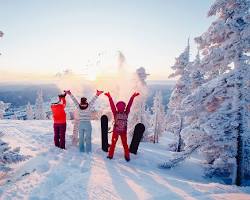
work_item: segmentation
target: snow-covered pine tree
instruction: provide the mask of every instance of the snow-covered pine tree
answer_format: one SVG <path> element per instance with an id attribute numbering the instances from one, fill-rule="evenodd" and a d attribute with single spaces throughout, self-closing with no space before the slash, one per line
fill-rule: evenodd
<path id="1" fill-rule="evenodd" d="M 4 104 L 5 105 L 3 101 L 0 101 L 0 119 L 3 119 L 4 114 L 5 110 Z"/>
<path id="2" fill-rule="evenodd" d="M 18 120 L 17 112 L 15 111 L 11 117 L 12 120 Z"/>
<path id="3" fill-rule="evenodd" d="M 188 157 L 193 151 L 199 148 L 199 152 L 205 160 L 204 166 L 205 164 L 206 173 L 209 177 L 216 176 L 223 178 L 228 183 L 234 182 L 235 178 L 236 165 L 237 145 L 237 104 L 237 99 L 235 93 L 234 83 L 236 79 L 234 73 L 229 73 L 212 80 L 205 84 L 204 84 L 183 100 L 182 105 L 186 110 L 183 111 L 185 115 L 195 116 L 188 127 L 187 125 L 181 132 L 182 138 L 185 144 L 185 151 L 178 155 L 173 159 L 163 164 L 162 167 L 171 167 L 177 164 L 177 162 L 181 161 Z"/>
<path id="4" fill-rule="evenodd" d="M 152 138 L 154 138 L 153 142 L 156 143 L 160 142 L 159 141 L 159 136 L 161 136 L 165 130 L 166 124 L 166 117 L 165 108 L 163 104 L 162 94 L 159 90 L 155 95 L 154 97 L 152 109 L 152 113 L 153 113 L 152 117 L 152 121 L 154 137 Z"/>
<path id="5" fill-rule="evenodd" d="M 204 76 L 202 72 L 203 70 L 201 67 L 200 57 L 199 50 L 198 52 L 195 59 L 190 65 L 189 68 L 190 66 L 190 94 L 204 83 L 205 83 L 205 81 Z M 193 112 L 191 116 L 189 113 L 182 112 L 182 128 L 186 128 L 185 127 L 190 125 L 194 120 L 198 118 L 199 114 L 199 113 L 196 112 L 196 113 Z M 185 110 L 185 105 L 183 105 L 183 100 L 179 106 L 181 111 Z"/>
<path id="6" fill-rule="evenodd" d="M 0 172 L 6 172 L 10 170 L 11 168 L 7 165 L 19 162 L 24 160 L 28 158 L 28 156 L 24 156 L 19 153 L 20 152 L 20 148 L 16 148 L 12 150 L 11 151 L 11 147 L 7 144 L 9 143 L 4 142 L 1 138 L 4 134 L 4 133 L 0 131 Z"/>
<path id="7" fill-rule="evenodd" d="M 5 111 L 9 106 L 8 104 L 3 102 L 4 101 L 0 101 L 0 119 L 3 119 Z"/>
<path id="8" fill-rule="evenodd" d="M 148 141 L 149 137 L 151 133 L 150 131 L 151 123 L 151 117 L 150 110 L 146 108 L 146 103 L 145 101 L 141 102 L 142 101 L 136 102 L 135 100 L 133 108 L 135 108 L 132 113 L 129 117 L 128 121 L 129 121 L 128 133 L 132 136 L 133 134 L 134 129 L 136 124 L 140 123 L 144 124 L 145 128 L 145 131 L 143 135 L 143 141 Z"/>
<path id="9" fill-rule="evenodd" d="M 186 109 L 185 111 L 191 115 L 199 113 L 198 117 L 193 120 L 191 124 L 181 131 L 185 145 L 187 151 L 195 145 L 200 145 L 200 152 L 206 160 L 206 174 L 211 177 L 215 176 L 223 178 L 227 183 L 236 183 L 238 166 L 237 160 L 238 152 L 238 128 L 239 124 L 238 111 L 239 104 L 238 97 L 239 93 L 237 87 L 234 86 L 238 81 L 239 72 L 232 71 L 230 72 L 210 81 L 199 88 L 193 94 L 189 96 L 182 102 Z"/>
<path id="10" fill-rule="evenodd" d="M 237 173 L 236 184 L 240 185 L 250 178 L 250 170 L 248 166 L 250 165 L 249 153 L 250 145 L 249 112 L 249 87 L 247 90 L 246 86 L 249 80 L 249 66 L 250 34 L 250 13 L 249 15 L 250 4 L 250 0 L 216 0 L 208 12 L 208 16 L 217 16 L 217 18 L 211 25 L 207 31 L 195 39 L 204 56 L 202 60 L 202 66 L 206 73 L 207 79 L 212 79 L 216 75 L 222 74 L 228 70 L 233 63 L 234 68 L 235 78 L 235 95 L 237 94 L 238 99 L 237 108 L 237 120 L 238 125 L 237 144 Z"/>
<path id="11" fill-rule="evenodd" d="M 176 62 L 175 63 L 171 68 L 176 71 L 168 77 L 171 78 L 176 77 L 180 77 L 179 78 L 172 93 L 168 104 L 167 119 L 167 123 L 166 130 L 169 132 L 173 133 L 177 138 L 176 146 L 173 150 L 178 152 L 182 151 L 181 150 L 182 141 L 180 133 L 183 128 L 183 117 L 180 108 L 181 103 L 184 98 L 189 94 L 190 94 L 190 64 L 191 66 L 190 57 L 190 51 L 189 38 L 188 40 L 188 44 L 183 53 L 181 53 L 179 57 L 176 58 Z"/>
<path id="12" fill-rule="evenodd" d="M 238 185 L 249 184 L 250 172 L 250 160 L 249 156 L 250 150 L 250 144 L 249 109 L 250 101 L 249 90 L 250 70 L 249 66 L 250 32 L 250 17 L 249 12 L 250 2 L 246 0 L 217 0 L 212 6 L 208 14 L 209 16 L 216 15 L 218 17 L 203 35 L 195 39 L 204 56 L 201 62 L 202 73 L 204 73 L 207 83 L 198 88 L 182 102 L 182 107 L 185 108 L 184 112 L 192 116 L 192 122 L 189 126 L 184 128 L 181 133 L 185 143 L 185 148 L 188 153 L 194 146 L 200 145 L 200 151 L 203 155 L 206 161 L 206 171 L 207 175 L 221 177 L 228 183 L 235 183 Z M 233 65 L 233 69 L 227 73 Z"/>
<path id="13" fill-rule="evenodd" d="M 38 120 L 42 120 L 46 119 L 46 117 L 43 106 L 43 95 L 42 90 L 39 90 L 37 94 L 37 97 L 35 105 L 35 119 Z"/>
<path id="14" fill-rule="evenodd" d="M 190 76 L 191 88 L 189 89 L 194 90 L 200 86 L 205 82 L 204 77 L 204 75 L 202 71 L 203 71 L 201 67 L 201 63 L 200 56 L 199 50 L 194 61 L 192 62 L 191 67 L 191 72 Z"/>
<path id="15" fill-rule="evenodd" d="M 33 120 L 34 118 L 34 114 L 33 109 L 30 103 L 29 101 L 26 107 L 26 112 L 27 120 Z"/>
<path id="16" fill-rule="evenodd" d="M 211 7 L 208 13 L 208 16 L 217 16 L 217 18 L 211 25 L 205 33 L 195 39 L 199 46 L 199 48 L 204 56 L 201 63 L 203 68 L 206 73 L 206 77 L 213 78 L 217 75 L 222 74 L 230 69 L 230 65 L 233 61 L 235 64 L 246 57 L 245 53 L 249 52 L 249 46 L 250 30 L 249 25 L 250 21 L 249 10 L 249 0 L 216 0 L 214 4 Z"/>

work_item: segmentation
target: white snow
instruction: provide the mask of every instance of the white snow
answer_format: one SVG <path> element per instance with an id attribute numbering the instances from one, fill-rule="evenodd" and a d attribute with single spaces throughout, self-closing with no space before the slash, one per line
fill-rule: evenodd
<path id="1" fill-rule="evenodd" d="M 13 171 L 5 175 L 1 173 L 0 182 L 0 199 L 6 200 L 19 199 L 41 200 L 66 199 L 82 200 L 87 199 L 157 199 L 170 200 L 183 199 L 187 200 L 208 199 L 215 199 L 219 200 L 223 199 L 250 199 L 250 187 L 241 187 L 225 185 L 218 183 L 213 183 L 202 177 L 203 173 L 201 165 L 198 158 L 193 157 L 176 167 L 170 170 L 164 170 L 157 168 L 157 164 L 174 154 L 166 150 L 166 144 L 160 142 L 167 142 L 167 138 L 161 139 L 159 144 L 142 143 L 140 147 L 138 155 L 131 155 L 131 161 L 127 163 L 123 157 L 123 152 L 119 143 L 116 150 L 115 155 L 113 160 L 108 160 L 105 153 L 100 149 L 100 125 L 98 121 L 93 121 L 93 153 L 88 155 L 79 152 L 78 148 L 71 145 L 72 123 L 68 122 L 66 146 L 67 150 L 62 150 L 54 147 L 52 122 L 40 120 L 14 121 L 0 120 L 0 130 L 6 133 L 2 138 L 13 147 L 21 146 L 21 153 L 33 156 L 29 160 L 13 165 Z"/>

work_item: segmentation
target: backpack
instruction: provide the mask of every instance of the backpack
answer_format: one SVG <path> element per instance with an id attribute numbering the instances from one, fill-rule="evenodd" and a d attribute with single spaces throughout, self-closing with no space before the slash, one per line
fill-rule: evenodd
<path id="1" fill-rule="evenodd" d="M 121 133 L 125 133 L 127 131 L 127 127 L 128 115 L 124 112 L 117 112 L 115 116 L 114 129 L 116 132 Z"/>

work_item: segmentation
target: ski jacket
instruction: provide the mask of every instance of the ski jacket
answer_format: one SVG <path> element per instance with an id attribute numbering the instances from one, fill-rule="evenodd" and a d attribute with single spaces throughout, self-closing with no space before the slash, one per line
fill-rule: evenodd
<path id="1" fill-rule="evenodd" d="M 125 127 L 125 129 L 121 128 L 121 129 L 125 130 L 125 134 L 127 130 L 127 122 L 128 116 L 130 112 L 131 107 L 134 99 L 134 96 L 131 97 L 127 105 L 125 110 L 121 116 L 121 113 L 122 112 L 119 112 L 118 112 L 111 96 L 109 96 L 109 99 L 110 105 L 113 115 L 115 121 L 114 124 L 113 132 L 115 132 L 119 133 L 124 132 L 119 130 L 120 128 L 117 129 L 118 126 L 121 127 Z M 122 121 L 118 122 L 118 117 L 120 121 L 121 120 Z M 121 124 L 119 125 L 117 123 L 117 122 Z M 119 115 L 118 113 L 119 113 L 120 113 Z"/>
<path id="2" fill-rule="evenodd" d="M 66 115 L 65 110 L 64 110 L 66 106 L 66 102 L 65 98 L 63 98 L 61 99 L 62 103 L 56 104 L 51 105 L 52 115 L 53 113 L 53 119 L 55 124 L 62 124 L 66 123 Z"/>
<path id="3" fill-rule="evenodd" d="M 71 94 L 70 96 L 72 99 L 77 109 L 79 116 L 78 114 L 79 118 L 79 121 L 90 121 L 91 119 L 91 109 L 92 109 L 94 104 L 98 97 L 96 94 L 93 98 L 92 98 L 88 104 L 88 106 L 85 110 L 81 110 L 79 106 L 79 103 L 75 97 Z"/>

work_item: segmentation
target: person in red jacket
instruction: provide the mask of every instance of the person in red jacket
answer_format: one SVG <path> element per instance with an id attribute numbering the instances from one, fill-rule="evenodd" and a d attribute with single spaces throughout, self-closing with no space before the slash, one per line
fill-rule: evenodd
<path id="1" fill-rule="evenodd" d="M 114 124 L 112 138 L 111 146 L 110 147 L 107 158 L 112 159 L 117 141 L 120 135 L 124 151 L 124 155 L 125 159 L 127 162 L 130 161 L 130 157 L 129 150 L 127 142 L 127 125 L 128 115 L 133 102 L 134 98 L 140 94 L 135 92 L 131 97 L 126 107 L 126 103 L 122 101 L 117 102 L 116 107 L 113 100 L 109 92 L 104 94 L 109 98 L 109 100 L 111 109 L 113 114 L 114 120 Z"/>
<path id="2" fill-rule="evenodd" d="M 58 95 L 59 99 L 60 100 L 56 103 L 51 104 L 51 108 L 53 116 L 54 124 L 54 142 L 55 146 L 61 148 L 61 149 L 65 149 L 65 142 L 66 124 L 66 114 L 64 108 L 65 110 L 66 105 L 66 101 L 65 96 L 66 98 L 66 93 L 60 95 Z"/>

